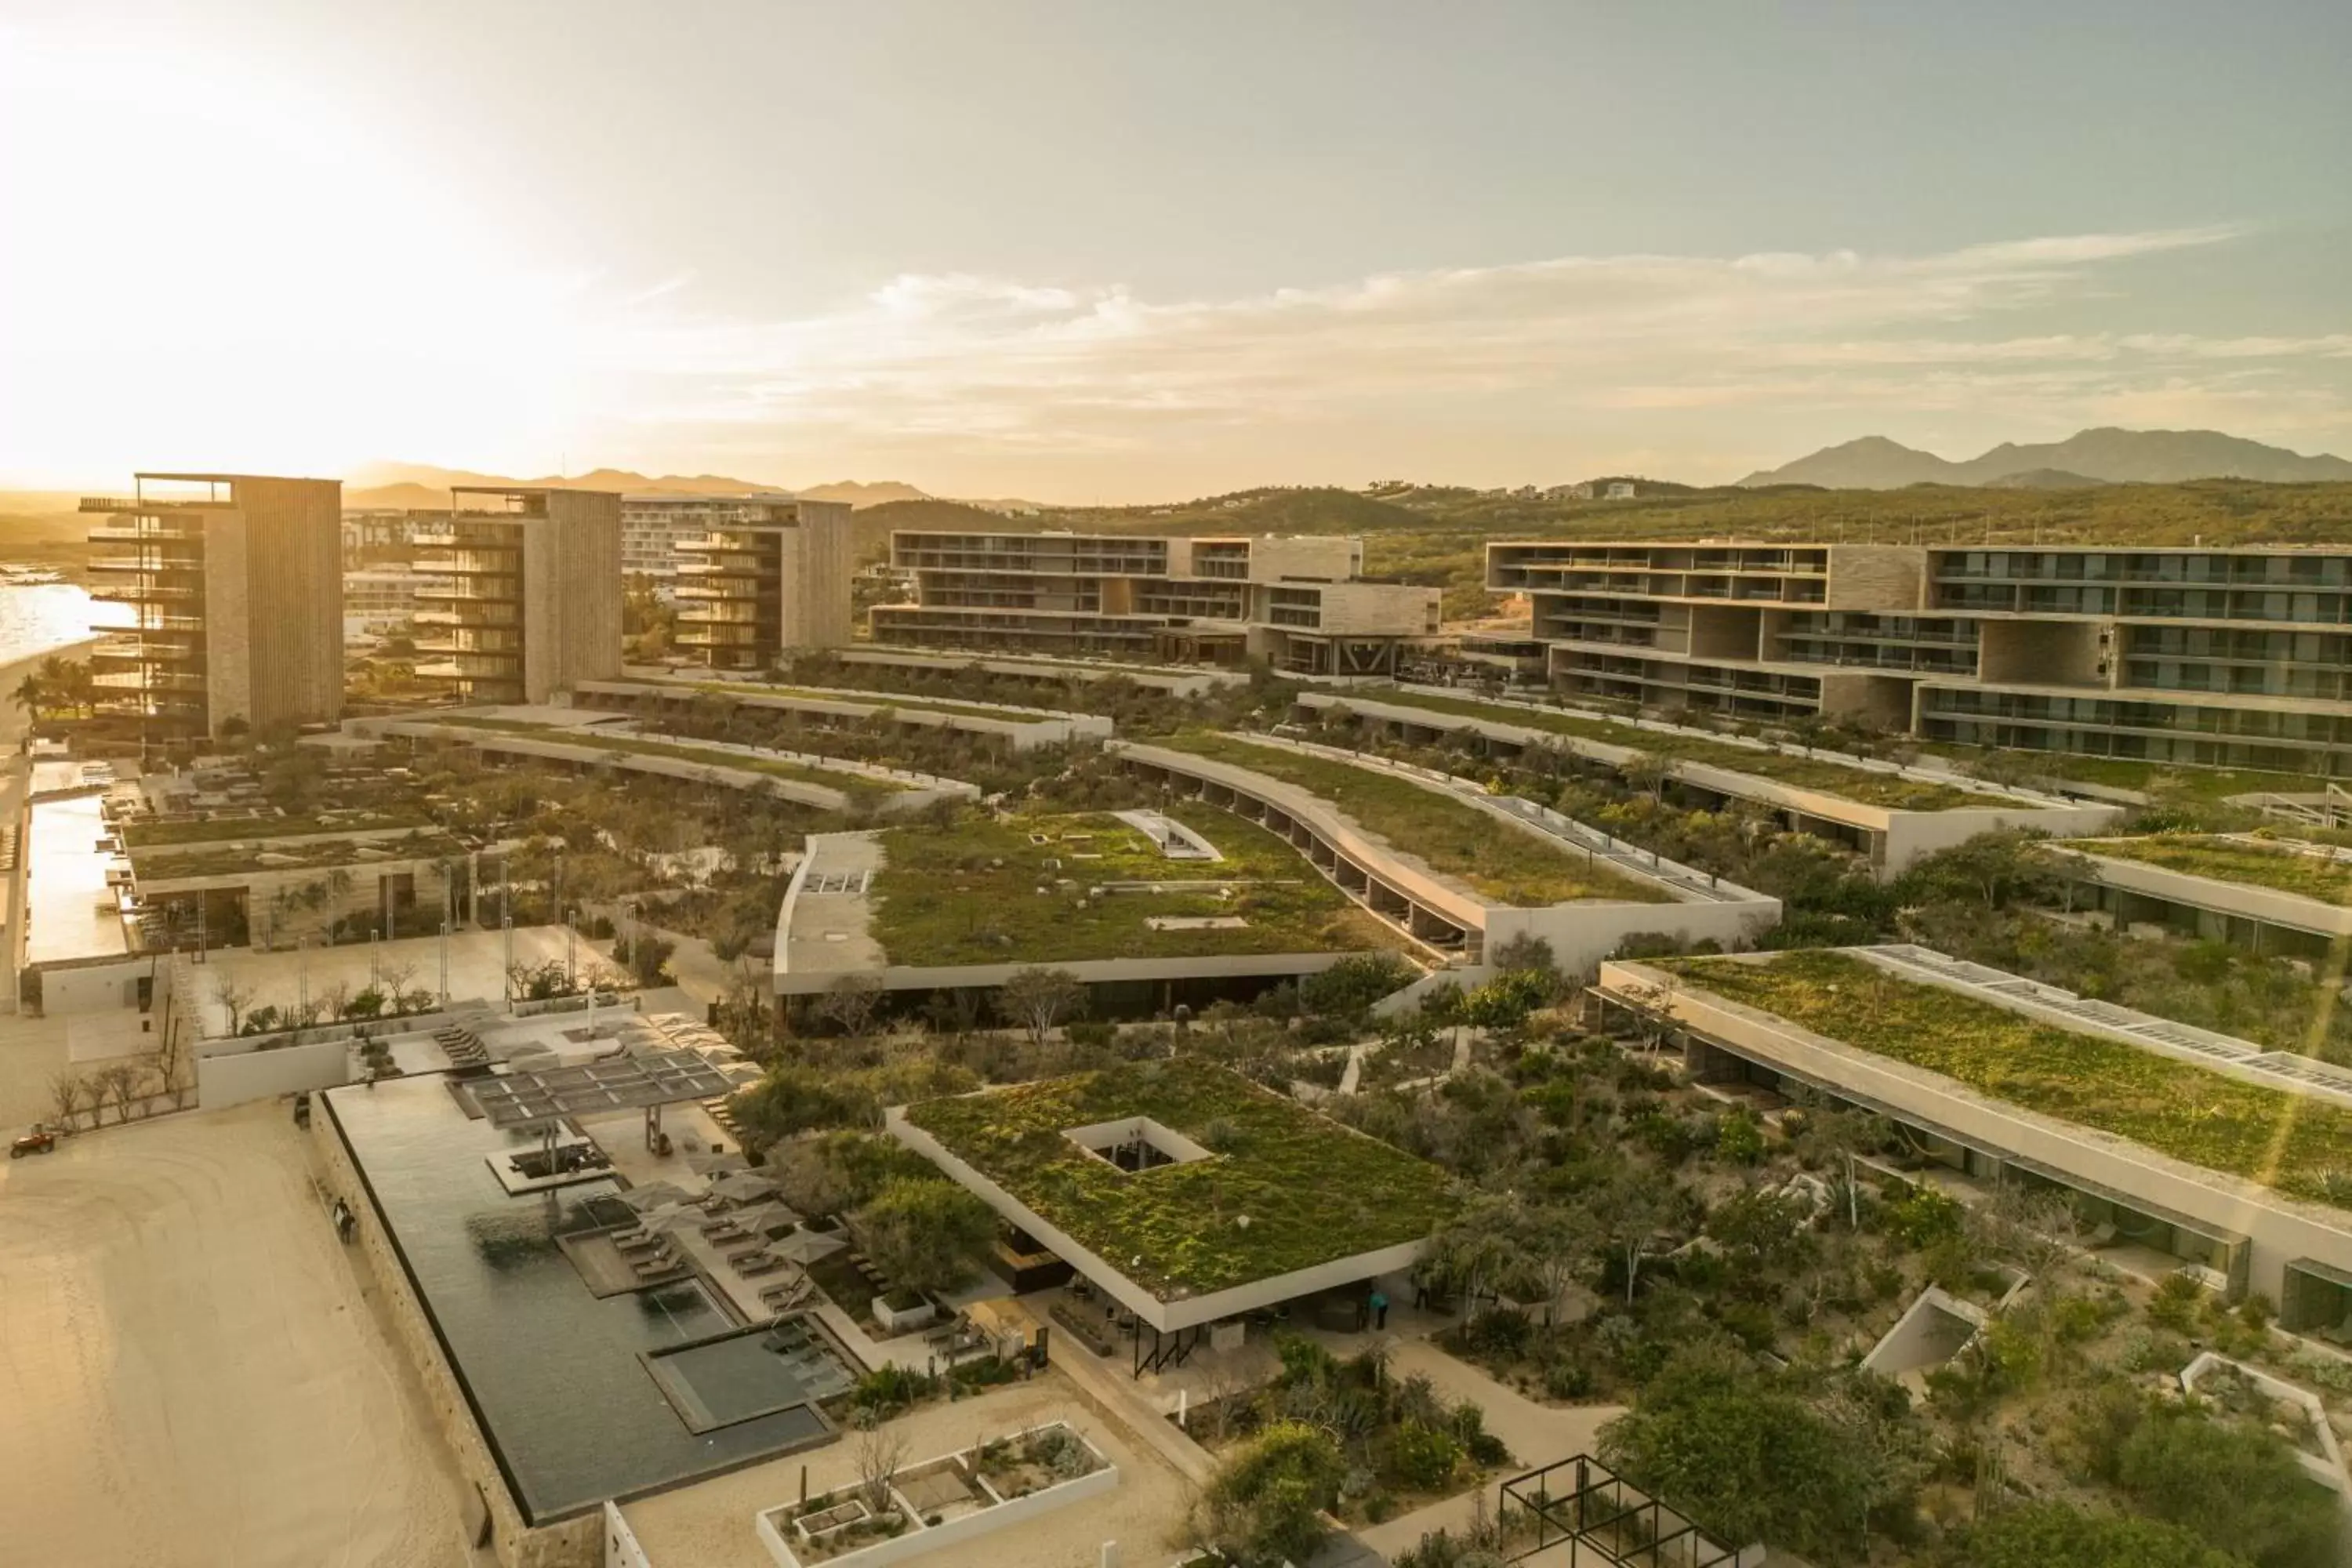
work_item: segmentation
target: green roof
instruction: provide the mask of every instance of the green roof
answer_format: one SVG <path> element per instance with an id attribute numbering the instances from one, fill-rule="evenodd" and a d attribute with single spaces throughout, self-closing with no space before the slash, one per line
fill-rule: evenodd
<path id="1" fill-rule="evenodd" d="M 1904 979 L 1849 952 L 1807 949 L 1762 959 L 1704 958 L 1671 961 L 1655 965 L 1677 974 L 1685 987 L 1768 1013 L 1832 1040 L 1943 1075 L 1991 1098 L 2127 1139 L 2178 1159 L 2276 1189 L 2296 1198 L 2352 1208 L 2352 1194 L 2340 1181 L 2352 1167 L 2352 1110 L 2326 1099 L 2272 1089 L 2116 1039 L 2067 1029 L 1941 986 Z"/>
<path id="2" fill-rule="evenodd" d="M 1220 861 L 1167 859 L 1135 827 L 1109 814 L 1040 814 L 1001 822 L 972 816 L 946 826 L 912 824 L 882 831 L 885 865 L 872 879 L 870 932 L 892 965 L 910 967 L 1364 950 L 1396 946 L 1396 937 L 1322 878 L 1287 842 L 1260 826 L 1198 803 L 1175 803 L 1166 813 L 1197 831 L 1224 856 Z M 1150 920 L 1237 917 L 1247 925 L 1155 930 Z M 1090 899 L 1080 895 L 1104 883 L 1154 883 L 1160 890 L 1122 890 Z"/>
<path id="3" fill-rule="evenodd" d="M 908 1108 L 905 1117 L 1026 1207 L 1163 1300 L 1216 1291 L 1428 1237 L 1453 1212 L 1446 1174 L 1434 1165 L 1339 1125 L 1221 1068 L 1183 1058 L 1130 1064 L 993 1091 L 921 1102 Z M 1127 1173 L 1065 1136 L 1072 1128 L 1142 1116 L 1216 1151 L 1210 1158 Z"/>
<path id="4" fill-rule="evenodd" d="M 1995 798 L 1950 784 L 1904 777 L 1819 755 L 1806 756 L 1680 734 L 1666 734 L 1597 717 L 1541 709 L 1511 707 L 1391 689 L 1360 693 L 1365 700 L 1412 707 L 1671 755 L 1676 758 L 1885 809 L 1940 811 L 1991 805 Z"/>
<path id="5" fill-rule="evenodd" d="M 1467 802 L 1393 772 L 1251 741 L 1247 736 L 1189 732 L 1149 742 L 1243 768 L 1308 791 L 1400 852 L 1418 858 L 1434 872 L 1452 877 L 1481 897 L 1507 907 L 1539 908 L 1577 900 L 1663 904 L 1673 898 L 1661 885 L 1612 870 L 1570 847 L 1488 814 Z"/>
<path id="6" fill-rule="evenodd" d="M 2078 847 L 2084 854 L 2137 862 L 2173 871 L 2261 888 L 2340 906 L 2352 895 L 2352 861 L 2299 850 L 2291 840 L 2265 843 L 2218 835 L 2165 835 L 2082 842 Z"/>

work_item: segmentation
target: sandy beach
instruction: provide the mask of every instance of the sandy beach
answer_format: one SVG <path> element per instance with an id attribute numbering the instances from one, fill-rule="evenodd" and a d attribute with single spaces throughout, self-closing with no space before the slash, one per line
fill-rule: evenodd
<path id="1" fill-rule="evenodd" d="M 0 1164 L 0 1386 L 8 1390 L 9 1414 L 0 1424 L 0 1538 L 15 1561 L 98 1568 L 458 1568 L 476 1561 L 462 1539 L 459 1484 L 415 1384 L 314 1197 L 306 1142 L 276 1101 L 73 1137 L 52 1155 Z"/>

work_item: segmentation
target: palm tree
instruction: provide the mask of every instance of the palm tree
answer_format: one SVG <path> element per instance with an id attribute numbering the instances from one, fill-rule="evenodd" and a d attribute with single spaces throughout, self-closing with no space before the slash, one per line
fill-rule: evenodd
<path id="1" fill-rule="evenodd" d="M 12 700 L 24 709 L 28 719 L 37 719 L 40 710 L 48 700 L 49 694 L 43 683 L 40 674 L 37 668 L 27 671 L 11 695 Z"/>

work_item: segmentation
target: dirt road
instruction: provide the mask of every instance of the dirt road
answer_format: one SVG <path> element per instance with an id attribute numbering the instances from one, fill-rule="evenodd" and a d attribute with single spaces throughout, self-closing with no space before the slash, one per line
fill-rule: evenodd
<path id="1" fill-rule="evenodd" d="M 110 1568 L 457 1568 L 473 1561 L 461 1538 L 459 1482 L 408 1371 L 362 1291 L 355 1269 L 313 1198 L 305 1145 L 279 1104 L 272 1102 L 74 1137 L 52 1155 L 0 1163 L 0 1547 L 13 1562 Z"/>

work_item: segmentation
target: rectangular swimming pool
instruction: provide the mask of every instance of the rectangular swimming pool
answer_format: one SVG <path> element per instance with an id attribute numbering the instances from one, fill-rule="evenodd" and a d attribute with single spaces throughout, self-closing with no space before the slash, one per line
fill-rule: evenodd
<path id="1" fill-rule="evenodd" d="M 740 1325 L 698 1281 L 597 1300 L 557 1246 L 558 1236 L 627 1221 L 616 1182 L 602 1181 L 513 1197 L 503 1192 L 482 1156 L 534 1146 L 536 1138 L 467 1120 L 434 1075 L 329 1090 L 324 1100 L 371 1191 L 523 1512 L 534 1525 L 821 1439 L 828 1427 L 804 1403 L 783 1406 L 699 1434 L 690 1429 L 651 1375 L 640 1354 L 715 1337 Z"/>

